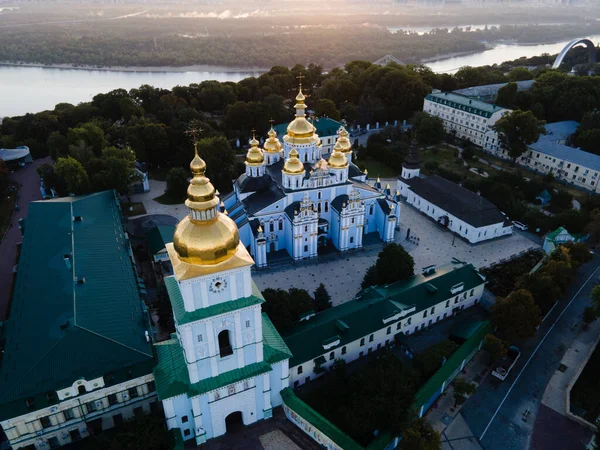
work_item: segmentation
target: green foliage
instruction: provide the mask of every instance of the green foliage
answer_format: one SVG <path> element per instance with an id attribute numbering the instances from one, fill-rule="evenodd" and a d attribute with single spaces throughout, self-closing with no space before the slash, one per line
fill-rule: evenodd
<path id="1" fill-rule="evenodd" d="M 455 400 L 455 407 L 465 401 L 464 400 L 466 395 L 470 395 L 474 392 L 476 388 L 475 384 L 471 383 L 467 381 L 462 378 L 456 378 L 453 383 L 453 396 Z"/>
<path id="2" fill-rule="evenodd" d="M 485 350 L 490 354 L 492 361 L 496 361 L 506 355 L 507 349 L 503 341 L 492 334 L 489 334 L 485 336 L 482 347 Z"/>
<path id="3" fill-rule="evenodd" d="M 545 129 L 535 116 L 529 111 L 524 111 L 516 110 L 502 116 L 493 127 L 499 134 L 499 138 L 502 143 L 508 150 L 510 156 L 514 162 L 517 158 L 527 151 L 529 145 L 535 142 L 539 139 L 540 134 L 545 133 Z"/>
<path id="4" fill-rule="evenodd" d="M 507 108 L 511 108 L 515 105 L 517 94 L 518 87 L 516 83 L 511 82 L 499 89 L 496 100 L 496 104 Z"/>
<path id="5" fill-rule="evenodd" d="M 552 307 L 556 301 L 561 297 L 561 288 L 548 274 L 541 271 L 539 271 L 533 274 L 526 274 L 519 278 L 515 286 L 516 289 L 524 289 L 530 292 L 533 297 L 535 302 L 540 309 L 541 313 L 545 315 Z"/>
<path id="6" fill-rule="evenodd" d="M 588 325 L 594 321 L 596 320 L 597 316 L 595 309 L 592 307 L 586 307 L 583 312 L 582 317 L 584 324 Z"/>
<path id="7" fill-rule="evenodd" d="M 90 437 L 81 442 L 82 446 L 82 450 L 162 450 L 170 448 L 171 444 L 162 413 L 138 417 L 126 422 L 122 425 L 113 429 L 104 431 L 102 434 Z"/>
<path id="8" fill-rule="evenodd" d="M 424 382 L 433 376 L 440 368 L 443 364 L 459 347 L 457 343 L 448 339 L 431 346 L 424 351 L 416 355 L 413 361 L 413 365 L 420 375 L 422 381 Z"/>
<path id="9" fill-rule="evenodd" d="M 386 245 L 379 254 L 375 265 L 368 269 L 361 285 L 362 289 L 374 285 L 383 285 L 407 279 L 414 275 L 414 260 L 406 250 L 400 245 L 395 243 L 391 243 Z"/>
<path id="10" fill-rule="evenodd" d="M 336 107 L 334 102 L 326 98 L 317 101 L 317 104 L 315 110 L 317 117 L 329 117 L 335 120 L 340 120 L 340 113 Z"/>
<path id="11" fill-rule="evenodd" d="M 414 400 L 414 396 L 418 388 L 418 377 L 414 371 L 404 366 L 395 355 L 388 353 L 364 365 L 356 372 L 349 374 L 344 364 L 336 362 L 333 371 L 322 381 L 318 387 L 305 394 L 300 394 L 306 402 L 362 445 L 367 445 L 372 440 L 374 430 L 389 431 L 399 435 L 407 426 L 410 413 L 409 409 Z"/>
<path id="12" fill-rule="evenodd" d="M 491 267 L 482 269 L 481 271 L 488 281 L 486 288 L 492 292 L 497 296 L 505 297 L 512 291 L 515 285 L 515 281 L 521 276 L 530 272 L 533 268 L 544 256 L 543 252 L 537 251 L 533 251 L 525 254 L 520 257 L 507 262 L 495 265 Z"/>
<path id="13" fill-rule="evenodd" d="M 57 175 L 65 180 L 68 192 L 76 195 L 86 193 L 90 187 L 90 181 L 87 173 L 81 163 L 73 157 L 69 156 L 65 158 L 59 158 L 54 167 L 54 170 Z"/>
<path id="14" fill-rule="evenodd" d="M 521 289 L 511 293 L 510 295 L 504 298 L 497 298 L 496 303 L 492 308 L 492 320 L 494 324 L 498 329 L 498 333 L 509 341 L 519 340 L 528 338 L 534 335 L 537 327 L 541 322 L 541 315 L 539 307 L 535 303 L 533 297 L 529 291 Z"/>
<path id="15" fill-rule="evenodd" d="M 402 434 L 403 439 L 400 444 L 400 449 L 405 450 L 442 450 L 441 438 L 440 434 L 434 430 L 430 423 L 424 418 L 416 418 L 411 424 Z"/>
<path id="16" fill-rule="evenodd" d="M 595 312 L 597 316 L 600 316 L 600 285 L 596 285 L 592 290 L 590 296 L 591 302 Z"/>
<path id="17" fill-rule="evenodd" d="M 567 249 L 570 256 L 571 264 L 575 270 L 582 265 L 592 260 L 592 255 L 587 245 L 581 242 L 568 242 L 562 245 Z"/>
<path id="18" fill-rule="evenodd" d="M 292 288 L 288 290 L 267 288 L 262 293 L 266 301 L 263 305 L 262 309 L 269 317 L 278 331 L 282 331 L 290 327 L 298 321 L 301 315 L 310 311 L 314 311 L 316 307 L 315 302 L 306 290 L 302 289 Z"/>
<path id="19" fill-rule="evenodd" d="M 188 186 L 188 172 L 180 167 L 173 167 L 168 171 L 166 179 L 166 193 L 168 197 L 179 200 L 183 201 L 185 199 Z"/>
<path id="20" fill-rule="evenodd" d="M 332 307 L 331 297 L 328 292 L 324 284 L 320 283 L 316 290 L 314 292 L 314 300 L 316 312 L 322 311 Z"/>
<path id="21" fill-rule="evenodd" d="M 104 132 L 96 123 L 88 122 L 78 127 L 69 129 L 66 136 L 69 145 L 76 146 L 82 144 L 82 143 L 91 148 L 95 155 L 99 156 L 103 148 L 107 147 L 107 141 Z"/>
<path id="22" fill-rule="evenodd" d="M 440 143 L 444 136 L 444 132 L 443 121 L 439 117 L 431 115 L 425 112 L 421 111 L 414 114 L 412 118 L 412 122 L 419 142 L 424 145 L 432 145 Z"/>

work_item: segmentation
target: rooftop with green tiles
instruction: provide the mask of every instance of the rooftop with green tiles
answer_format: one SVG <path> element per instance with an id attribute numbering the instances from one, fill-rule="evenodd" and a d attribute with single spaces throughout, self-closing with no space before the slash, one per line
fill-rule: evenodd
<path id="1" fill-rule="evenodd" d="M 436 92 L 427 95 L 426 99 L 436 103 L 444 105 L 470 113 L 489 118 L 495 113 L 505 109 L 497 105 L 496 105 L 473 99 L 469 97 L 451 92 Z"/>
<path id="2" fill-rule="evenodd" d="M 79 378 L 92 379 L 111 373 L 115 382 L 151 373 L 154 363 L 151 345 L 145 338 L 147 319 L 139 294 L 128 237 L 123 227 L 120 206 L 114 190 L 85 196 L 61 198 L 30 203 L 28 211 L 9 320 L 4 323 L 5 348 L 0 368 L 0 419 L 13 417 L 57 403 L 56 397 L 48 394 L 71 385 Z M 25 400 L 34 402 L 30 408 Z"/>
<path id="3" fill-rule="evenodd" d="M 328 136 L 332 136 L 336 135 L 340 127 L 344 124 L 327 117 L 321 117 L 310 120 L 311 122 L 316 129 L 316 134 L 322 137 Z M 278 137 L 280 137 L 286 134 L 289 123 L 283 123 L 276 125 L 273 127 L 276 132 Z"/>
<path id="4" fill-rule="evenodd" d="M 339 347 L 368 335 L 389 325 L 397 323 L 400 319 L 427 309 L 452 297 L 452 289 L 461 284 L 461 294 L 483 284 L 485 280 L 472 265 L 455 260 L 450 264 L 432 269 L 429 273 L 416 275 L 406 280 L 383 286 L 371 287 L 363 290 L 352 300 L 319 313 L 308 320 L 302 321 L 283 333 L 283 339 L 294 356 L 290 361 L 290 368 L 311 360 L 328 352 L 323 348 L 337 342 L 333 348 Z"/>

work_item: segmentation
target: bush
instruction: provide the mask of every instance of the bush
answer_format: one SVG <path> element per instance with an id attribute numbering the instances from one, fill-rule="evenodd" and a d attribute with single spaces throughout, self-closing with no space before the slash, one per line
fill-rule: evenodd
<path id="1" fill-rule="evenodd" d="M 166 186 L 167 184 L 166 192 L 167 196 L 174 200 L 182 200 L 185 198 L 188 186 L 188 173 L 183 168 L 179 167 L 174 167 L 169 170 L 166 177 Z"/>
<path id="2" fill-rule="evenodd" d="M 423 352 L 416 355 L 412 363 L 419 373 L 422 380 L 425 381 L 432 377 L 442 365 L 442 363 L 450 357 L 459 347 L 457 343 L 448 339 L 429 347 Z"/>

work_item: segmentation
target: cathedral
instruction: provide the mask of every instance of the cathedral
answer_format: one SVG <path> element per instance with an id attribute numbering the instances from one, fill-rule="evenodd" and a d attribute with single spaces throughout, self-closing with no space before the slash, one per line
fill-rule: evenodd
<path id="1" fill-rule="evenodd" d="M 374 234 L 383 242 L 392 242 L 399 214 L 398 206 L 391 196 L 387 196 L 367 183 L 367 173 L 360 170 L 352 161 L 353 155 L 348 131 L 340 126 L 337 139 L 330 154 L 326 155 L 314 125 L 306 117 L 305 97 L 301 84 L 295 106 L 296 112 L 294 120 L 290 122 L 281 143 L 272 127 L 262 149 L 256 137 L 251 140 L 245 163 L 247 171 L 233 182 L 233 191 L 223 199 L 222 210 L 227 212 L 239 229 L 240 239 L 253 256 L 258 267 L 266 267 L 273 253 L 284 251 L 294 260 L 317 257 L 320 252 L 329 248 L 340 252 L 363 247 L 363 235 Z"/>
<path id="2" fill-rule="evenodd" d="M 188 215 L 177 225 L 172 243 L 167 244 L 167 251 L 175 274 L 164 278 L 173 311 L 176 329 L 171 339 L 155 344 L 158 363 L 154 370 L 156 389 L 163 406 L 168 428 L 180 435 L 184 441 L 193 440 L 199 445 L 214 437 L 225 434 L 228 428 L 241 423 L 247 425 L 272 417 L 272 409 L 282 404 L 281 391 L 289 385 L 289 360 L 291 353 L 266 315 L 261 309 L 264 298 L 252 280 L 250 271 L 254 261 L 240 240 L 236 224 L 225 214 L 220 211 L 220 203 L 213 186 L 205 175 L 206 165 L 197 152 L 190 165 L 193 176 L 187 191 Z"/>

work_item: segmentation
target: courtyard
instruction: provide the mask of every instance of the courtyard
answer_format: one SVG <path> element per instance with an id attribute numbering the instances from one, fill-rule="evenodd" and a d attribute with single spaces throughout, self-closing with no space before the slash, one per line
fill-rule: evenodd
<path id="1" fill-rule="evenodd" d="M 420 273 L 424 267 L 431 265 L 442 265 L 450 263 L 454 258 L 471 263 L 477 268 L 485 267 L 531 249 L 539 248 L 539 245 L 518 233 L 495 240 L 473 245 L 454 235 L 410 206 L 402 203 L 400 215 L 400 231 L 396 232 L 395 241 L 404 246 L 415 260 L 415 273 Z M 323 261 L 301 262 L 293 265 L 281 266 L 276 269 L 256 270 L 252 277 L 261 290 L 268 288 L 279 288 L 287 290 L 292 287 L 306 289 L 311 293 L 322 283 L 326 286 L 334 306 L 352 299 L 359 290 L 366 270 L 375 263 L 382 246 L 369 246 L 368 248 Z M 409 228 L 411 236 L 418 238 L 418 243 L 408 242 L 405 237 Z"/>

